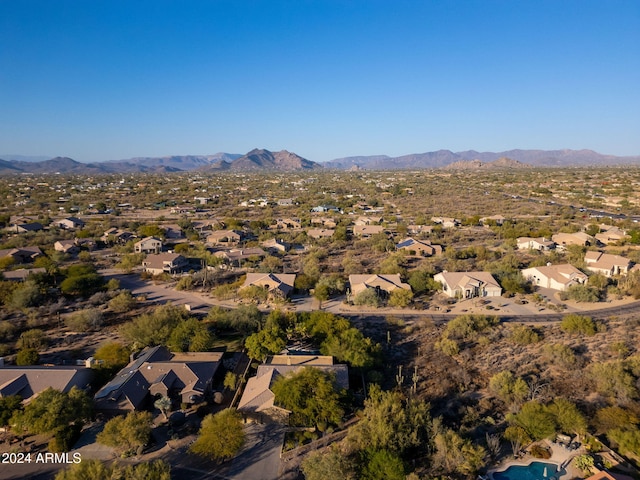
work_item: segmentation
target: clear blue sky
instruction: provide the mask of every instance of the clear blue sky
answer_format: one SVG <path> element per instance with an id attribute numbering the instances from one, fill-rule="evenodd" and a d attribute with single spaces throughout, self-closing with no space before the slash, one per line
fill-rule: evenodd
<path id="1" fill-rule="evenodd" d="M 81 162 L 176 154 L 245 153 L 253 148 L 288 149 L 316 162 L 353 155 L 418 153 L 440 149 L 494 151 L 513 149 L 590 149 L 614 155 L 640 155 L 640 2 L 636 0 L 498 0 L 387 0 L 264 0 L 154 1 L 136 0 L 0 0 L 0 153 L 69 156 Z"/>

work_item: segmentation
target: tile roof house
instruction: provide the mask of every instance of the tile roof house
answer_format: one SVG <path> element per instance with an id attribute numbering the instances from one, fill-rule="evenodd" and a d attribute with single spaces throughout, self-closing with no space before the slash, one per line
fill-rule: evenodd
<path id="1" fill-rule="evenodd" d="M 548 239 L 544 237 L 539 237 L 535 238 L 531 237 L 517 237 L 517 248 L 520 250 L 530 250 L 547 251 L 555 248 L 555 242 Z"/>
<path id="2" fill-rule="evenodd" d="M 29 263 L 39 257 L 43 255 L 43 254 L 40 248 L 36 246 L 29 246 L 25 247 L 21 247 L 0 250 L 0 259 L 8 257 L 12 257 L 17 264 Z"/>
<path id="3" fill-rule="evenodd" d="M 243 289 L 252 286 L 258 286 L 266 289 L 271 293 L 281 297 L 288 297 L 291 292 L 293 291 L 296 274 L 255 273 L 247 273 L 246 279 L 244 283 L 240 288 Z"/>
<path id="4" fill-rule="evenodd" d="M 424 233 L 428 233 L 428 234 L 432 233 L 433 229 L 433 225 L 420 225 L 412 224 L 407 226 L 407 232 L 410 234 L 414 235 Z"/>
<path id="5" fill-rule="evenodd" d="M 219 352 L 206 352 L 172 353 L 162 346 L 144 349 L 135 360 L 125 367 L 106 385 L 99 390 L 94 397 L 96 409 L 101 411 L 122 412 L 144 408 L 153 396 L 160 395 L 179 400 L 183 403 L 193 404 L 203 400 L 211 390 L 213 379 L 220 366 L 223 353 Z"/>
<path id="6" fill-rule="evenodd" d="M 563 264 L 559 265 L 551 265 L 527 268 L 522 270 L 522 274 L 525 279 L 531 281 L 533 285 L 563 291 L 575 284 L 584 284 L 588 279 L 587 275 L 582 272 L 575 267 L 569 264 Z"/>
<path id="7" fill-rule="evenodd" d="M 54 250 L 72 255 L 78 253 L 80 250 L 75 241 L 76 240 L 59 240 L 54 243 Z"/>
<path id="8" fill-rule="evenodd" d="M 119 244 L 124 244 L 133 238 L 135 238 L 135 234 L 131 232 L 112 227 L 104 232 L 100 239 L 102 242 L 107 243 L 113 242 Z"/>
<path id="9" fill-rule="evenodd" d="M 408 237 L 396 245 L 397 250 L 404 250 L 414 255 L 429 256 L 436 255 L 442 253 L 442 247 L 439 245 L 432 245 L 430 241 L 423 241 L 415 239 Z"/>
<path id="10" fill-rule="evenodd" d="M 222 243 L 227 244 L 236 244 L 242 240 L 242 232 L 231 230 L 218 230 L 210 233 L 206 238 L 206 242 L 212 244 L 218 244 Z"/>
<path id="11" fill-rule="evenodd" d="M 134 251 L 137 253 L 151 253 L 158 254 L 162 251 L 163 244 L 161 240 L 155 237 L 149 236 L 151 237 L 146 237 L 140 240 L 134 244 Z"/>
<path id="12" fill-rule="evenodd" d="M 621 274 L 628 274 L 631 264 L 630 260 L 618 255 L 613 255 L 595 251 L 587 251 L 584 258 L 587 269 L 596 273 L 600 273 L 608 277 L 609 277 Z"/>
<path id="13" fill-rule="evenodd" d="M 308 237 L 316 239 L 324 238 L 328 238 L 332 237 L 336 230 L 332 229 L 321 228 L 317 228 L 315 229 L 310 229 L 306 232 Z"/>
<path id="14" fill-rule="evenodd" d="M 596 234 L 595 235 L 596 240 L 606 245 L 613 243 L 619 242 L 624 240 L 628 237 L 625 231 L 616 226 L 600 225 L 601 232 Z"/>
<path id="15" fill-rule="evenodd" d="M 222 258 L 230 263 L 238 263 L 244 260 L 246 260 L 252 257 L 257 257 L 262 258 L 267 255 L 265 251 L 261 248 L 257 247 L 248 247 L 250 248 L 238 249 L 222 250 L 214 252 L 214 256 Z"/>
<path id="16" fill-rule="evenodd" d="M 574 233 L 559 233 L 552 236 L 552 240 L 561 248 L 570 245 L 591 246 L 597 243 L 594 237 L 589 235 L 584 232 L 576 232 Z"/>
<path id="17" fill-rule="evenodd" d="M 279 239 L 273 238 L 268 240 L 261 242 L 261 246 L 265 248 L 269 251 L 273 251 L 278 252 L 285 253 L 290 249 L 290 244 Z"/>
<path id="18" fill-rule="evenodd" d="M 72 230 L 76 229 L 80 229 L 85 226 L 85 222 L 79 218 L 73 217 L 69 217 L 53 222 L 54 226 L 57 226 L 62 229 Z"/>
<path id="19" fill-rule="evenodd" d="M 0 367 L 0 397 L 12 395 L 20 395 L 26 404 L 41 392 L 50 387 L 66 393 L 74 387 L 86 390 L 90 388 L 90 383 L 93 377 L 93 370 L 89 368 L 76 366 L 39 366 L 20 367 L 6 366 Z"/>
<path id="20" fill-rule="evenodd" d="M 253 420 L 261 423 L 271 421 L 284 422 L 288 417 L 289 411 L 275 405 L 275 394 L 269 389 L 278 377 L 291 375 L 305 368 L 314 368 L 334 375 L 336 384 L 340 388 L 349 389 L 347 364 L 333 364 L 333 357 L 329 356 L 301 355 L 278 355 L 268 357 L 264 364 L 258 366 L 256 376 L 249 379 L 238 405 L 238 410 L 246 420 Z"/>
<path id="21" fill-rule="evenodd" d="M 353 228 L 353 234 L 357 236 L 366 237 L 384 232 L 384 227 L 380 225 L 355 225 Z"/>
<path id="22" fill-rule="evenodd" d="M 161 253 L 159 254 L 151 254 L 146 257 L 142 264 L 145 271 L 155 275 L 166 273 L 172 274 L 178 272 L 187 265 L 187 259 L 180 254 L 172 253 Z"/>
<path id="23" fill-rule="evenodd" d="M 37 274 L 46 274 L 46 268 L 38 268 L 26 269 L 22 269 L 0 272 L 0 278 L 5 280 L 14 281 L 26 281 L 30 275 Z"/>
<path id="24" fill-rule="evenodd" d="M 387 274 L 383 275 L 371 274 L 357 274 L 355 275 L 349 275 L 349 279 L 351 294 L 354 296 L 368 289 L 373 289 L 377 291 L 382 291 L 389 293 L 397 289 L 411 290 L 411 286 L 407 283 L 402 282 L 399 274 Z"/>
<path id="25" fill-rule="evenodd" d="M 465 299 L 479 297 L 499 297 L 502 293 L 502 288 L 492 275 L 488 272 L 477 271 L 473 272 L 450 272 L 444 271 L 434 276 L 434 280 L 442 284 L 444 293 L 451 298 L 459 297 Z"/>
<path id="26" fill-rule="evenodd" d="M 432 217 L 431 220 L 434 223 L 442 225 L 443 228 L 454 228 L 460 225 L 460 221 L 457 219 L 449 217 Z"/>

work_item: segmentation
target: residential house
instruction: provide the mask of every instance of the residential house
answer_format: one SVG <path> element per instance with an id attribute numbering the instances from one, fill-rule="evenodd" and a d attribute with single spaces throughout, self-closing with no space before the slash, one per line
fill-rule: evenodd
<path id="1" fill-rule="evenodd" d="M 166 396 L 181 403 L 192 404 L 200 402 L 211 392 L 214 378 L 221 364 L 222 352 L 204 352 L 172 353 L 162 346 L 147 347 L 106 385 L 95 394 L 95 405 L 97 410 L 105 412 L 124 412 L 145 408 L 155 396 Z"/>
<path id="2" fill-rule="evenodd" d="M 174 274 L 179 272 L 187 266 L 187 259 L 181 255 L 176 253 L 167 253 L 153 254 L 149 254 L 143 261 L 142 265 L 145 271 L 154 275 L 158 275 L 164 273 Z"/>
<path id="3" fill-rule="evenodd" d="M 439 224 L 444 228 L 454 228 L 460 225 L 460 220 L 454 219 L 456 218 L 444 217 L 432 217 L 431 220 L 434 223 Z"/>
<path id="4" fill-rule="evenodd" d="M 285 298 L 289 296 L 293 290 L 296 274 L 255 273 L 247 273 L 246 279 L 244 283 L 240 288 L 243 289 L 252 286 L 257 286 L 267 289 L 269 293 L 275 296 Z"/>
<path id="5" fill-rule="evenodd" d="M 100 239 L 104 243 L 111 243 L 116 244 L 123 245 L 135 237 L 134 233 L 114 227 L 112 227 L 104 232 Z"/>
<path id="6" fill-rule="evenodd" d="M 595 235 L 595 239 L 599 242 L 605 245 L 616 243 L 624 241 L 628 237 L 625 231 L 616 226 L 600 225 L 601 232 L 596 234 Z"/>
<path id="7" fill-rule="evenodd" d="M 139 241 L 134 244 L 134 251 L 137 253 L 150 253 L 159 254 L 162 250 L 163 244 L 161 240 L 155 237 L 146 237 Z"/>
<path id="8" fill-rule="evenodd" d="M 36 246 L 28 246 L 24 247 L 20 247 L 0 250 L 0 260 L 9 257 L 13 258 L 15 264 L 19 264 L 30 263 L 37 258 L 43 255 L 43 254 L 40 248 Z"/>
<path id="9" fill-rule="evenodd" d="M 575 233 L 559 233 L 552 236 L 552 240 L 557 244 L 557 248 L 563 249 L 567 246 L 571 245 L 588 246 L 596 245 L 596 239 L 592 236 L 589 235 L 584 232 L 577 232 Z"/>
<path id="10" fill-rule="evenodd" d="M 294 204 L 294 199 L 292 198 L 284 198 L 282 199 L 278 199 L 277 201 L 277 205 L 280 206 L 293 206 Z"/>
<path id="11" fill-rule="evenodd" d="M 164 234 L 166 239 L 177 240 L 185 238 L 182 229 L 179 225 L 176 224 L 160 225 L 160 227 L 164 230 L 165 234 Z"/>
<path id="12" fill-rule="evenodd" d="M 311 238 L 317 239 L 324 238 L 328 238 L 332 237 L 335 232 L 335 230 L 333 229 L 318 228 L 314 229 L 311 229 L 307 230 L 307 236 Z"/>
<path id="13" fill-rule="evenodd" d="M 338 207 L 330 205 L 321 205 L 311 208 L 311 212 L 321 213 L 325 213 L 330 211 L 334 212 L 343 213 Z"/>
<path id="14" fill-rule="evenodd" d="M 382 223 L 383 219 L 383 217 L 373 216 L 360 216 L 354 221 L 354 225 L 360 225 L 358 226 L 367 225 L 373 225 Z"/>
<path id="15" fill-rule="evenodd" d="M 267 254 L 264 250 L 258 247 L 249 247 L 251 248 L 239 249 L 235 249 L 216 251 L 214 254 L 214 256 L 221 258 L 228 262 L 232 264 L 236 264 L 239 266 L 241 262 L 248 259 L 252 257 L 260 258 L 264 258 Z"/>
<path id="16" fill-rule="evenodd" d="M 77 254 L 80 250 L 75 240 L 59 240 L 54 243 L 54 250 L 57 251 L 62 252 L 66 254 L 73 255 Z"/>
<path id="17" fill-rule="evenodd" d="M 79 218 L 73 217 L 68 217 L 63 219 L 53 222 L 53 225 L 58 227 L 62 229 L 71 230 L 80 229 L 85 226 L 85 222 Z"/>
<path id="18" fill-rule="evenodd" d="M 0 272 L 0 278 L 10 281 L 26 281 L 30 275 L 37 274 L 46 274 L 46 268 L 32 268 L 30 269 L 20 269 Z"/>
<path id="19" fill-rule="evenodd" d="M 25 233 L 36 232 L 42 230 L 43 228 L 42 224 L 38 222 L 32 222 L 30 223 L 17 224 L 10 226 L 10 230 L 16 233 Z"/>
<path id="20" fill-rule="evenodd" d="M 93 370 L 84 366 L 48 366 L 40 365 L 23 367 L 5 366 L 0 366 L 0 398 L 12 395 L 19 395 L 23 399 L 23 403 L 27 403 L 47 388 L 52 388 L 67 393 L 73 386 L 88 391 L 93 375 Z"/>
<path id="21" fill-rule="evenodd" d="M 337 222 L 333 219 L 328 217 L 312 217 L 311 220 L 311 224 L 314 225 L 320 225 L 326 228 L 327 228 L 331 229 L 336 227 L 337 226 Z"/>
<path id="22" fill-rule="evenodd" d="M 279 239 L 274 238 L 261 242 L 261 246 L 267 249 L 267 251 L 274 252 L 285 253 L 290 249 L 290 244 Z"/>
<path id="23" fill-rule="evenodd" d="M 385 296 L 397 289 L 403 289 L 411 291 L 411 286 L 407 283 L 402 282 L 399 274 L 386 274 L 382 275 L 374 274 L 358 274 L 349 276 L 350 289 L 351 295 L 355 296 L 368 289 L 374 289 L 378 295 L 384 292 Z"/>
<path id="24" fill-rule="evenodd" d="M 618 255 L 608 254 L 596 251 L 587 251 L 584 258 L 587 269 L 593 272 L 602 274 L 607 277 L 611 277 L 619 274 L 623 275 L 628 273 L 631 265 L 630 260 Z"/>
<path id="25" fill-rule="evenodd" d="M 240 242 L 243 237 L 243 233 L 239 231 L 231 230 L 218 230 L 210 233 L 206 238 L 206 242 L 210 244 L 236 244 Z"/>
<path id="26" fill-rule="evenodd" d="M 450 272 L 444 271 L 434 276 L 434 280 L 442 284 L 444 293 L 451 298 L 459 298 L 466 299 L 478 297 L 499 297 L 502 293 L 502 288 L 493 276 L 488 272 L 477 271 L 473 272 Z"/>
<path id="27" fill-rule="evenodd" d="M 275 396 L 271 389 L 274 381 L 281 376 L 285 377 L 296 373 L 305 368 L 313 368 L 334 375 L 336 384 L 340 389 L 349 389 L 349 378 L 347 365 L 333 363 L 333 357 L 329 356 L 305 355 L 275 355 L 267 358 L 264 364 L 259 365 L 255 377 L 249 378 L 238 405 L 238 410 L 243 416 L 246 421 L 253 421 L 261 423 L 272 422 L 279 422 L 284 423 L 288 420 L 289 411 L 278 406 L 275 402 Z"/>
<path id="28" fill-rule="evenodd" d="M 575 267 L 569 264 L 563 264 L 559 265 L 551 265 L 527 268 L 522 270 L 521 273 L 526 280 L 531 281 L 533 285 L 545 288 L 549 288 L 561 291 L 567 290 L 570 286 L 578 284 L 584 284 L 588 279 L 587 275 L 582 272 Z"/>
<path id="29" fill-rule="evenodd" d="M 269 227 L 270 229 L 281 230 L 297 230 L 301 229 L 301 222 L 299 219 L 289 218 L 285 218 L 283 219 L 277 219 L 275 224 Z"/>
<path id="30" fill-rule="evenodd" d="M 442 247 L 439 245 L 433 245 L 428 241 L 423 241 L 415 239 L 408 237 L 396 245 L 396 249 L 406 251 L 411 255 L 426 256 L 431 256 L 436 255 L 442 253 Z"/>
<path id="31" fill-rule="evenodd" d="M 529 250 L 548 251 L 555 248 L 555 242 L 543 237 L 531 238 L 533 237 L 517 237 L 517 248 L 520 250 Z"/>
<path id="32" fill-rule="evenodd" d="M 370 237 L 370 236 L 384 232 L 384 227 L 380 225 L 355 225 L 353 228 L 353 235 L 358 236 L 365 238 Z"/>
<path id="33" fill-rule="evenodd" d="M 407 226 L 407 232 L 412 235 L 422 234 L 423 233 L 428 234 L 432 233 L 433 229 L 433 226 L 429 225 L 430 226 L 412 224 Z"/>

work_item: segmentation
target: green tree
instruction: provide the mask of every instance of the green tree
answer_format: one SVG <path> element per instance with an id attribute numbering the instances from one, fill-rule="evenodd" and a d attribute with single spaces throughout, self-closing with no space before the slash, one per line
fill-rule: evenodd
<path id="1" fill-rule="evenodd" d="M 160 396 L 154 403 L 154 407 L 160 410 L 166 420 L 168 420 L 168 414 L 171 410 L 172 406 L 172 402 L 170 398 L 166 396 Z"/>
<path id="2" fill-rule="evenodd" d="M 92 414 L 92 401 L 85 392 L 74 386 L 67 394 L 51 388 L 47 388 L 25 406 L 24 411 L 13 417 L 12 423 L 16 423 L 18 427 L 35 434 L 50 433 L 73 424 L 80 425 L 85 421 L 90 419 Z"/>
<path id="3" fill-rule="evenodd" d="M 321 346 L 321 352 L 325 355 L 334 356 L 338 361 L 347 363 L 352 367 L 360 367 L 367 368 L 374 365 L 380 352 L 380 345 L 373 342 L 370 338 L 366 337 L 357 328 L 350 328 L 335 335 L 328 336 Z"/>
<path id="4" fill-rule="evenodd" d="M 227 371 L 225 375 L 224 381 L 223 383 L 224 387 L 230 390 L 235 391 L 238 386 L 239 379 L 237 375 L 233 372 L 231 371 Z"/>
<path id="5" fill-rule="evenodd" d="M 38 350 L 38 351 L 44 349 L 48 343 L 48 339 L 45 334 L 41 329 L 31 329 L 22 333 L 19 338 L 16 344 L 17 348 L 21 349 L 30 348 Z"/>
<path id="6" fill-rule="evenodd" d="M 84 296 L 88 296 L 102 289 L 104 285 L 103 277 L 96 273 L 87 274 L 76 276 L 71 276 L 62 281 L 60 285 L 60 288 L 63 293 L 71 295 Z"/>
<path id="7" fill-rule="evenodd" d="M 481 468 L 485 465 L 486 451 L 481 445 L 473 445 L 471 441 L 467 439 L 463 439 L 458 433 L 451 429 L 444 429 L 436 434 L 434 439 L 435 447 L 435 452 L 433 458 L 433 463 L 448 473 L 459 473 L 465 475 L 474 475 Z"/>
<path id="8" fill-rule="evenodd" d="M 627 428 L 633 428 L 640 423 L 640 420 L 637 415 L 630 411 L 618 406 L 611 406 L 599 409 L 596 413 L 594 421 L 598 433 L 605 433 L 611 430 L 618 429 L 623 430 Z"/>
<path id="9" fill-rule="evenodd" d="M 392 452 L 402 455 L 405 451 L 422 446 L 428 443 L 429 433 L 431 429 L 431 420 L 428 404 L 414 398 L 406 398 L 398 391 L 382 391 L 378 385 L 372 384 L 369 389 L 369 397 L 366 401 L 361 420 L 349 430 L 347 441 L 362 450 L 369 448 L 376 450 L 386 449 Z"/>
<path id="10" fill-rule="evenodd" d="M 96 361 L 101 362 L 100 367 L 103 368 L 118 370 L 128 364 L 129 362 L 130 351 L 123 345 L 117 342 L 109 342 L 98 348 L 93 356 Z"/>
<path id="11" fill-rule="evenodd" d="M 180 323 L 190 318 L 188 312 L 182 307 L 167 304 L 156 308 L 151 314 L 144 314 L 125 324 L 121 327 L 120 331 L 124 338 L 133 343 L 139 347 L 162 345 L 166 343 L 175 327 Z"/>
<path id="12" fill-rule="evenodd" d="M 275 396 L 275 403 L 291 411 L 292 415 L 291 421 L 301 426 L 314 426 L 323 431 L 329 425 L 337 425 L 341 423 L 344 411 L 341 405 L 341 398 L 344 393 L 339 391 L 333 375 L 311 367 L 306 367 L 292 375 L 285 377 L 277 377 L 271 388 Z"/>
<path id="13" fill-rule="evenodd" d="M 388 302 L 389 306 L 402 308 L 406 307 L 410 304 L 413 299 L 413 294 L 410 290 L 404 289 L 395 289 L 390 294 Z"/>
<path id="14" fill-rule="evenodd" d="M 538 343 L 541 339 L 540 335 L 537 331 L 530 327 L 526 325 L 517 325 L 511 328 L 511 332 L 510 339 L 515 343 L 521 345 L 529 345 L 534 343 Z"/>
<path id="15" fill-rule="evenodd" d="M 504 438 L 510 442 L 512 447 L 513 454 L 516 455 L 518 454 L 524 445 L 531 443 L 531 438 L 527 432 L 522 426 L 516 425 L 512 425 L 507 427 L 504 433 Z"/>
<path id="16" fill-rule="evenodd" d="M 509 371 L 503 371 L 491 377 L 489 384 L 489 388 L 491 392 L 507 404 L 520 404 L 525 400 L 529 393 L 529 387 L 523 379 L 514 375 Z"/>
<path id="17" fill-rule="evenodd" d="M 286 333 L 278 327 L 274 327 L 270 329 L 264 329 L 250 336 L 246 340 L 245 345 L 247 349 L 247 354 L 250 358 L 261 361 L 265 359 L 267 355 L 280 353 L 285 348 L 286 344 Z"/>
<path id="18" fill-rule="evenodd" d="M 213 415 L 209 414 L 203 419 L 197 440 L 190 447 L 190 452 L 214 460 L 222 460 L 229 459 L 235 456 L 243 445 L 245 441 L 245 437 L 242 425 L 242 419 L 235 409 L 226 409 Z"/>
<path id="19" fill-rule="evenodd" d="M 361 479 L 366 480 L 405 480 L 406 469 L 401 457 L 394 453 L 383 449 L 370 452 L 366 455 L 366 463 L 362 471 Z"/>
<path id="20" fill-rule="evenodd" d="M 8 303 L 13 307 L 22 309 L 23 308 L 35 307 L 40 305 L 45 301 L 45 296 L 42 292 L 40 287 L 34 281 L 27 280 L 22 286 L 13 290 L 10 301 Z"/>
<path id="21" fill-rule="evenodd" d="M 531 401 L 524 404 L 518 414 L 514 415 L 509 415 L 508 419 L 510 423 L 521 426 L 535 440 L 540 440 L 551 437 L 556 431 L 556 422 L 553 413 L 543 405 L 536 401 Z"/>
<path id="22" fill-rule="evenodd" d="M 590 476 L 591 470 L 594 465 L 594 458 L 590 455 L 584 454 L 576 457 L 574 461 L 576 467 L 581 470 L 586 476 Z"/>
<path id="23" fill-rule="evenodd" d="M 213 337 L 206 326 L 195 318 L 190 318 L 178 324 L 173 330 L 166 345 L 173 351 L 182 352 L 197 352 L 206 351 L 210 349 L 213 343 Z"/>
<path id="24" fill-rule="evenodd" d="M 151 435 L 153 419 L 151 412 L 139 411 L 133 411 L 124 416 L 115 417 L 107 422 L 102 431 L 97 436 L 97 442 L 114 448 L 122 454 L 133 454 L 149 442 Z"/>
<path id="25" fill-rule="evenodd" d="M 11 418 L 14 413 L 22 409 L 22 398 L 18 395 L 10 395 L 6 396 L 0 397 L 0 426 L 4 427 L 8 425 Z"/>
<path id="26" fill-rule="evenodd" d="M 563 398 L 556 398 L 551 405 L 548 406 L 550 412 L 555 416 L 555 420 L 562 432 L 567 433 L 574 433 L 582 435 L 582 434 L 586 433 L 587 425 L 586 419 L 578 409 L 575 404 Z"/>
<path id="27" fill-rule="evenodd" d="M 16 365 L 21 366 L 37 365 L 39 361 L 39 355 L 38 351 L 34 348 L 23 348 L 18 351 L 16 358 Z"/>

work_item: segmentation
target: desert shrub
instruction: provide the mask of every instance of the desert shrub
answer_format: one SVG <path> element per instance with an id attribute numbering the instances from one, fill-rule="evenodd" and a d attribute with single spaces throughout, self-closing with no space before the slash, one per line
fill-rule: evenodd
<path id="1" fill-rule="evenodd" d="M 543 354 L 546 359 L 559 366 L 566 368 L 573 368 L 577 363 L 577 358 L 575 353 L 569 346 L 562 344 L 546 344 L 543 349 Z"/>
<path id="2" fill-rule="evenodd" d="M 534 329 L 526 325 L 517 325 L 512 328 L 510 338 L 514 343 L 521 345 L 528 345 L 539 342 L 541 338 L 540 334 Z"/>
<path id="3" fill-rule="evenodd" d="M 16 365 L 21 366 L 36 365 L 39 360 L 39 356 L 38 351 L 34 348 L 24 348 L 19 350 L 16 356 Z"/>
<path id="4" fill-rule="evenodd" d="M 379 299 L 374 289 L 367 288 L 354 296 L 353 301 L 354 305 L 377 307 L 379 304 Z"/>
<path id="5" fill-rule="evenodd" d="M 596 324 L 591 317 L 575 314 L 569 314 L 564 316 L 561 322 L 561 329 L 568 333 L 578 333 L 590 336 L 595 335 L 597 328 Z"/>
<path id="6" fill-rule="evenodd" d="M 101 326 L 103 322 L 103 315 L 101 311 L 95 308 L 93 309 L 88 309 L 79 311 L 73 314 L 66 319 L 67 326 L 72 330 L 78 332 L 85 332 L 94 330 Z"/>
<path id="7" fill-rule="evenodd" d="M 497 317 L 488 317 L 484 315 L 473 315 L 468 314 L 458 316 L 448 323 L 445 329 L 444 335 L 448 338 L 459 339 L 467 341 L 476 339 L 478 333 L 482 332 L 498 324 L 498 320 Z"/>
<path id="8" fill-rule="evenodd" d="M 460 350 L 458 343 L 454 340 L 446 338 L 442 338 L 441 340 L 437 341 L 435 345 L 437 349 L 441 350 L 445 354 L 449 356 L 453 356 L 458 354 Z"/>
<path id="9" fill-rule="evenodd" d="M 578 302 L 597 302 L 601 300 L 600 296 L 602 291 L 592 286 L 578 284 L 570 287 L 565 291 L 561 298 L 566 299 L 570 299 L 574 300 Z"/>
<path id="10" fill-rule="evenodd" d="M 124 290 L 117 295 L 112 298 L 108 303 L 108 307 L 113 311 L 117 313 L 122 313 L 130 311 L 134 307 L 136 303 L 136 299 L 132 295 L 130 291 Z"/>

